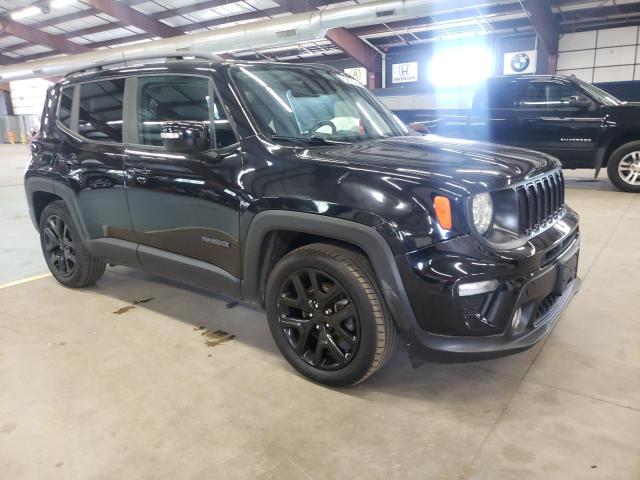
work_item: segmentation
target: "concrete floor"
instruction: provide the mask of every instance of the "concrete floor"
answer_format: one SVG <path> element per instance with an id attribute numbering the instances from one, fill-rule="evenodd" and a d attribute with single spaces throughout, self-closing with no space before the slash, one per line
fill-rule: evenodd
<path id="1" fill-rule="evenodd" d="M 314 385 L 296 374 L 276 352 L 262 312 L 227 299 L 184 289 L 125 268 L 110 268 L 98 286 L 82 290 L 62 289 L 49 277 L 14 283 L 46 271 L 27 212 L 20 177 L 24 169 L 25 147 L 0 146 L 0 323 L 0 479 L 163 479 L 188 478 L 269 479 L 512 478 L 517 479 L 640 478 L 640 316 L 638 312 L 640 257 L 640 196 L 616 192 L 605 177 L 597 182 L 568 181 L 567 200 L 581 215 L 583 240 L 580 264 L 583 287 L 548 340 L 528 352 L 494 361 L 460 365 L 426 365 L 413 371 L 401 347 L 387 366 L 359 387 L 337 391 Z M 565 175 L 587 179 L 589 172 L 569 172 Z"/>

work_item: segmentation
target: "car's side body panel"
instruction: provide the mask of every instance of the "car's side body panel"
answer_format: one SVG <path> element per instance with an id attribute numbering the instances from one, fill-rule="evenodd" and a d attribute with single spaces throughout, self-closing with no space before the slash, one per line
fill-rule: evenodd
<path id="1" fill-rule="evenodd" d="M 398 111 L 407 123 L 414 121 L 423 121 L 433 133 L 450 137 L 501 143 L 543 152 L 557 157 L 565 168 L 601 168 L 615 148 L 627 142 L 640 139 L 640 104 L 605 105 L 571 77 L 556 75 L 527 75 L 529 76 L 499 77 L 490 79 L 479 91 L 486 90 L 488 97 L 500 98 L 507 85 L 515 85 L 514 103 L 495 108 L 478 100 L 479 92 L 474 98 L 474 104 L 470 110 L 442 115 L 434 114 L 425 118 L 423 112 Z M 556 85 L 560 88 L 571 89 L 592 104 L 588 106 L 574 106 L 566 103 L 555 105 L 548 103 L 526 101 L 527 88 L 536 84 Z"/>

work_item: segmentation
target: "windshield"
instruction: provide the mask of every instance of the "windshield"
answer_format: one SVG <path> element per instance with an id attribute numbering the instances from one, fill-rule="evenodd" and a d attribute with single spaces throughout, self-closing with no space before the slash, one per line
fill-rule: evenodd
<path id="1" fill-rule="evenodd" d="M 622 105 L 624 102 L 618 99 L 614 96 L 599 88 L 593 85 L 583 81 L 579 79 L 575 79 L 577 83 L 593 97 L 597 100 L 603 104 L 607 106 L 611 106 Z"/>
<path id="2" fill-rule="evenodd" d="M 274 140 L 345 142 L 353 142 L 408 134 L 402 122 L 377 101 L 369 92 L 354 79 L 342 73 L 319 68 L 257 65 L 248 65 L 231 68 L 231 74 L 247 107 L 263 133 Z"/>

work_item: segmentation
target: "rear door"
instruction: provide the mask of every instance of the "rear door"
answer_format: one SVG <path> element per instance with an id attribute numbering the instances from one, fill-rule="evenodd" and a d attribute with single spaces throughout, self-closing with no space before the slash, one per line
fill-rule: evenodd
<path id="1" fill-rule="evenodd" d="M 519 92 L 517 123 L 518 129 L 518 145 L 523 147 L 548 153 L 559 158 L 565 166 L 572 167 L 588 166 L 592 164 L 603 119 L 596 104 L 573 84 L 562 79 L 541 79 L 539 80 L 522 80 Z M 579 108 L 571 104 L 571 98 L 582 101 L 591 101 L 591 108 Z"/>
<path id="2" fill-rule="evenodd" d="M 123 250 L 123 258 L 114 259 L 120 263 L 135 264 L 135 241 L 128 212 L 123 175 L 124 163 L 124 129 L 123 104 L 125 80 L 121 78 L 111 78 L 62 87 L 60 95 L 55 132 L 57 144 L 54 170 L 59 174 L 60 181 L 56 186 L 56 191 L 67 200 L 73 213 L 77 212 L 83 221 L 81 227 L 92 242 L 95 253 L 109 255 L 108 251 L 100 250 L 115 239 L 130 242 L 131 248 Z"/>
<path id="3" fill-rule="evenodd" d="M 239 197 L 235 180 L 242 167 L 242 161 L 235 133 L 215 95 L 212 80 L 205 76 L 164 74 L 140 76 L 129 80 L 128 91 L 135 92 L 129 97 L 135 106 L 131 112 L 136 118 L 136 141 L 126 149 L 125 178 L 133 226 L 140 244 L 138 255 L 143 266 L 150 271 L 166 268 L 156 260 L 166 251 L 176 255 L 169 255 L 173 264 L 195 260 L 215 266 L 238 279 L 240 275 L 239 215 Z M 212 131 L 210 148 L 197 153 L 169 153 L 163 148 L 160 133 L 163 123 L 169 121 L 195 121 L 209 124 Z"/>

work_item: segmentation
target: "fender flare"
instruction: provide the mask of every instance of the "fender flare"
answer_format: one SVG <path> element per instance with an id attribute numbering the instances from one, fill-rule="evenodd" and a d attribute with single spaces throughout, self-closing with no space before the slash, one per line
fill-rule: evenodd
<path id="1" fill-rule="evenodd" d="M 25 179 L 25 187 L 31 218 L 36 229 L 39 229 L 39 224 L 35 214 L 33 199 L 34 194 L 38 192 L 46 192 L 60 197 L 66 204 L 83 243 L 87 246 L 90 247 L 89 235 L 81 215 L 77 199 L 76 194 L 70 187 L 58 183 L 51 179 L 33 177 Z"/>
<path id="2" fill-rule="evenodd" d="M 381 234 L 371 227 L 352 221 L 308 213 L 279 210 L 271 210 L 258 213 L 250 223 L 245 241 L 243 257 L 244 265 L 244 273 L 241 285 L 243 299 L 260 303 L 260 266 L 263 255 L 262 248 L 263 240 L 271 231 L 280 230 L 323 236 L 355 245 L 365 252 L 369 258 L 385 302 L 400 332 L 405 338 L 410 336 L 416 321 L 393 254 L 390 247 Z"/>

